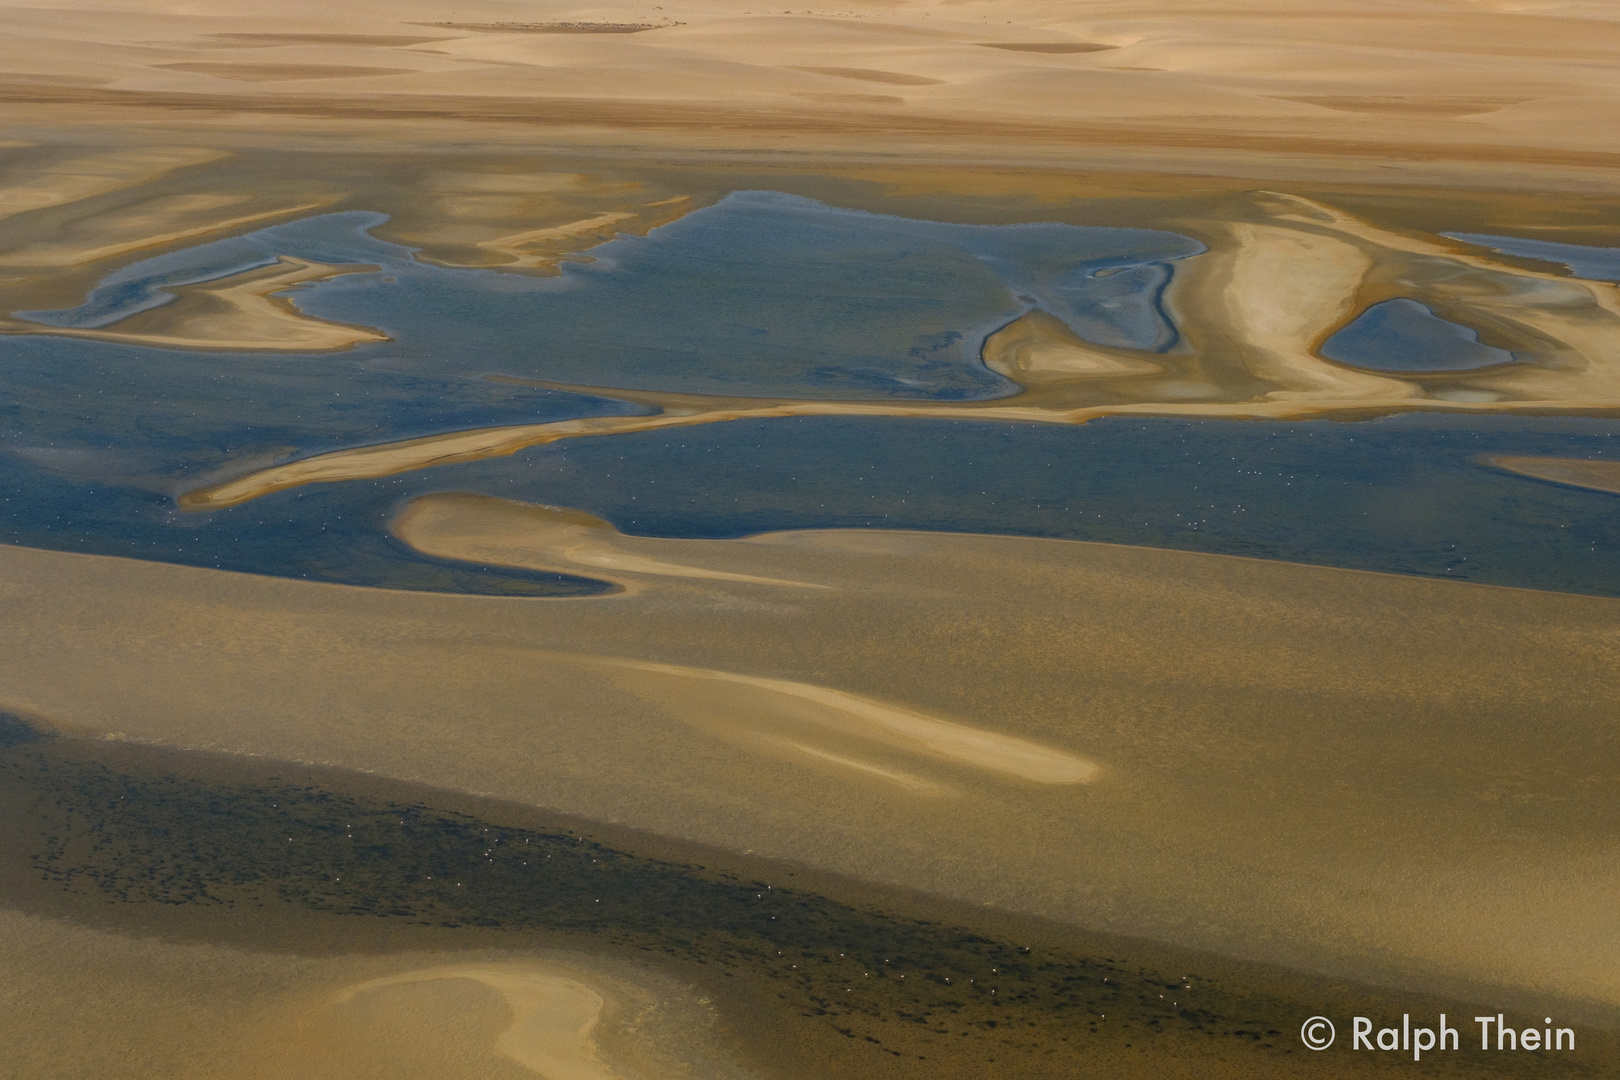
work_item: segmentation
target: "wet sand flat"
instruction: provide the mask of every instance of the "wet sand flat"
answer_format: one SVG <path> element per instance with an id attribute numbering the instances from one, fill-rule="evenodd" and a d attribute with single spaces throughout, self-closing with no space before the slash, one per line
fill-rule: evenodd
<path id="1" fill-rule="evenodd" d="M 772 856 L 1086 926 L 1410 985 L 1502 984 L 1610 1003 L 1620 1000 L 1594 895 L 1613 887 L 1612 724 L 1615 602 L 1218 557 L 1055 541 L 872 532 L 776 534 L 704 551 L 649 543 L 658 562 L 830 586 L 824 589 L 642 574 L 642 590 L 592 600 L 516 601 L 350 589 L 18 549 L 0 551 L 8 607 L 0 701 L 81 730 L 366 769 Z M 1087 783 L 1032 783 L 861 719 L 870 704 L 1095 764 Z M 406 538 L 449 555 L 429 529 Z"/>
<path id="2" fill-rule="evenodd" d="M 1490 459 L 1490 463 L 1504 469 L 1543 480 L 1596 490 L 1620 493 L 1620 462 L 1546 457 L 1498 456 Z"/>

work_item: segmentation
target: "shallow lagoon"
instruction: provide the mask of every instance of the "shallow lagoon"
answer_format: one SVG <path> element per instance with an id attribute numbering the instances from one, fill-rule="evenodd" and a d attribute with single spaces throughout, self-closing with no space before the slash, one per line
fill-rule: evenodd
<path id="1" fill-rule="evenodd" d="M 1343 364 L 1373 370 L 1398 372 L 1461 371 L 1514 362 L 1518 357 L 1512 352 L 1481 343 L 1475 330 L 1440 318 L 1424 305 L 1408 299 L 1398 298 L 1373 305 L 1322 345 L 1322 355 Z"/>
<path id="2" fill-rule="evenodd" d="M 164 287 L 236 271 L 279 254 L 380 267 L 291 294 L 311 314 L 384 327 L 397 340 L 334 354 L 209 353 L 139 348 L 56 337 L 0 338 L 8 438 L 0 452 L 0 536 L 13 543 L 368 585 L 512 594 L 579 593 L 596 587 L 580 579 L 492 571 L 424 559 L 389 538 L 385 524 L 405 499 L 434 490 L 465 490 L 589 509 L 629 531 L 673 536 L 732 536 L 773 529 L 839 526 L 960 530 L 1143 544 L 1608 595 L 1620 594 L 1620 536 L 1611 495 L 1557 487 L 1478 464 L 1484 454 L 1613 455 L 1616 421 L 1410 415 L 1361 424 L 1106 419 L 1079 428 L 874 418 L 764 420 L 562 443 L 496 459 L 370 481 L 304 487 L 203 516 L 179 512 L 172 497 L 220 468 L 470 427 L 641 411 L 623 402 L 488 382 L 487 373 L 680 391 L 858 398 L 982 399 L 1015 389 L 977 360 L 984 335 L 1035 306 L 1063 318 L 1082 338 L 1158 350 L 1177 341 L 1158 299 L 1177 261 L 1201 249 L 1175 233 L 1056 225 L 962 226 L 844 211 L 783 194 L 742 192 L 641 237 L 615 239 L 549 277 L 431 267 L 366 234 L 377 215 L 332 214 L 144 261 L 114 275 L 80 308 L 50 318 L 83 327 L 162 301 Z"/>

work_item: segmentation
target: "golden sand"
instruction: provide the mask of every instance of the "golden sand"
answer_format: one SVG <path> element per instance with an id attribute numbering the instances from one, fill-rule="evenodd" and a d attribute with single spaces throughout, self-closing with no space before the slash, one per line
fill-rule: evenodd
<path id="1" fill-rule="evenodd" d="M 514 600 L 351 588 L 0 546 L 0 702 L 79 730 L 354 768 L 473 792 L 1075 924 L 1412 988 L 1517 987 L 1620 1005 L 1619 961 L 1598 896 L 1616 888 L 1615 788 L 1600 779 L 1620 767 L 1611 715 L 1620 663 L 1620 601 L 1211 556 L 1050 540 L 872 531 L 822 531 L 642 550 L 659 561 L 827 587 L 812 589 L 689 576 L 643 575 L 636 593 L 582 599 Z M 482 519 L 515 550 L 514 518 L 486 500 L 454 504 L 462 536 L 476 537 Z"/>
<path id="2" fill-rule="evenodd" d="M 545 1080 L 617 1080 L 621 1075 L 601 1062 L 593 1036 L 607 1004 L 601 994 L 587 984 L 560 974 L 513 965 L 454 964 L 401 972 L 348 987 L 335 996 L 334 1003 L 340 1005 L 393 987 L 462 980 L 481 984 L 499 992 L 512 1016 L 511 1024 L 500 1035 L 494 1049 Z"/>
<path id="3" fill-rule="evenodd" d="M 1620 493 L 1620 462 L 1605 460 L 1592 460 L 1567 458 L 1502 455 L 1488 458 L 1490 464 L 1520 474 L 1567 485 L 1603 491 Z"/>
<path id="4" fill-rule="evenodd" d="M 1608 3 L 1484 4 L 1467 0 L 1433 0 L 1419 9 L 1336 0 L 1244 0 L 1216 5 L 1190 0 L 1143 6 L 1118 0 L 1075 7 L 1016 0 L 857 2 L 834 11 L 763 11 L 744 0 L 694 7 L 664 4 L 648 25 L 649 9 L 617 3 L 590 9 L 589 18 L 513 20 L 509 8 L 484 1 L 452 9 L 431 0 L 327 6 L 300 1 L 269 11 L 238 0 L 211 0 L 206 13 L 112 3 L 86 19 L 78 11 L 17 4 L 0 9 L 0 85 L 17 122 L 292 130 L 386 131 L 395 139 L 465 142 L 471 128 L 507 140 L 677 147 L 937 154 L 981 160 L 988 156 L 1168 167 L 1301 169 L 1390 178 L 1440 171 L 1467 183 L 1480 162 L 1518 182 L 1606 183 L 1620 162 L 1607 135 L 1617 115 L 1620 25 Z M 548 23 L 630 28 L 617 33 L 534 32 Z M 838 95 L 861 82 L 885 87 L 882 95 Z"/>
<path id="5" fill-rule="evenodd" d="M 181 298 L 177 303 L 147 312 L 143 312 L 102 329 L 56 327 L 13 321 L 3 326 L 10 331 L 76 337 L 155 347 L 231 350 L 313 352 L 346 349 L 362 343 L 391 340 L 374 329 L 333 322 L 306 315 L 278 294 L 355 270 L 283 255 L 274 266 L 241 273 L 200 285 L 174 288 Z"/>
<path id="6" fill-rule="evenodd" d="M 567 953 L 434 952 L 397 946 L 390 955 L 305 955 L 132 936 L 0 910 L 0 960 L 9 976 L 0 990 L 0 1032 L 10 1069 L 20 1076 L 116 1075 L 141 1080 L 421 1080 L 476 1076 L 490 1080 L 611 1080 L 625 1075 L 660 1080 L 707 1066 L 718 1075 L 741 1075 L 704 1052 L 713 1037 L 713 1011 L 665 978 L 615 962 Z"/>
<path id="7" fill-rule="evenodd" d="M 394 522 L 394 532 L 422 551 L 445 557 L 544 571 L 590 575 L 607 579 L 629 591 L 638 591 L 643 576 L 689 578 L 801 588 L 823 588 L 815 584 L 736 573 L 692 563 L 726 563 L 731 546 L 729 542 L 656 540 L 626 536 L 605 521 L 580 511 L 524 504 L 476 494 L 450 494 L 440 498 L 414 502 Z"/>

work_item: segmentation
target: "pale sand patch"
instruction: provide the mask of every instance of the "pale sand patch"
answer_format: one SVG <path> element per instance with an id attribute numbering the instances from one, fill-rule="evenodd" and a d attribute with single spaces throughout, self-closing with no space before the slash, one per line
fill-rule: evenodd
<path id="1" fill-rule="evenodd" d="M 390 340 L 386 335 L 373 329 L 332 322 L 306 315 L 275 294 L 355 270 L 282 255 L 275 265 L 196 286 L 176 287 L 180 302 L 155 311 L 137 314 L 134 318 L 155 321 L 165 329 L 147 331 L 67 328 L 13 321 L 4 325 L 12 333 L 63 335 L 149 346 L 285 352 L 342 350 L 366 342 Z"/>
<path id="2" fill-rule="evenodd" d="M 632 593 L 643 586 L 636 578 L 622 578 L 620 574 L 711 580 L 797 588 L 825 588 L 819 585 L 706 568 L 675 559 L 727 560 L 732 546 L 726 541 L 663 540 L 625 536 L 607 522 L 579 511 L 520 503 L 477 494 L 455 493 L 429 500 L 415 499 L 395 520 L 390 531 L 421 551 L 443 557 L 562 573 L 610 571 L 605 577 Z"/>
<path id="3" fill-rule="evenodd" d="M 137 936 L 0 909 L 0 1045 L 6 1046 L 6 1076 L 35 1077 L 115 1076 L 132 1080 L 433 1080 L 475 1076 L 485 1080 L 603 1080 L 621 1075 L 650 1079 L 745 1076 L 715 1050 L 715 1011 L 672 980 L 618 961 L 562 952 L 443 951 L 420 945 L 410 948 L 369 936 L 380 928 L 309 926 L 306 940 L 324 956 Z"/>
<path id="4" fill-rule="evenodd" d="M 919 794 L 936 795 L 948 793 L 947 789 L 899 770 L 836 754 L 808 744 L 774 736 L 765 737 L 813 759 L 863 774 L 877 777 Z"/>
<path id="5" fill-rule="evenodd" d="M 105 152 L 56 161 L 6 174 L 0 190 L 0 219 L 27 212 L 77 201 L 142 184 L 179 169 L 222 159 L 230 155 L 222 151 L 192 147 L 168 147 L 156 146 Z"/>
<path id="6" fill-rule="evenodd" d="M 604 659 L 607 665 L 686 680 L 709 680 L 765 691 L 764 697 L 749 698 L 749 709 L 769 710 L 769 697 L 779 695 L 809 703 L 817 709 L 807 714 L 800 710 L 798 715 L 814 725 L 924 753 L 960 765 L 1044 784 L 1082 784 L 1094 779 L 1098 766 L 1083 758 L 1003 734 L 950 721 L 823 686 L 728 672 L 620 659 Z"/>
<path id="7" fill-rule="evenodd" d="M 1087 378 L 1158 374 L 1164 367 L 1147 359 L 1138 351 L 1111 349 L 1081 341 L 1059 319 L 1039 311 L 1026 314 L 990 336 L 983 345 L 982 360 L 988 368 L 1023 386 L 1041 385 Z"/>
<path id="8" fill-rule="evenodd" d="M 1553 482 L 1608 492 L 1620 493 L 1620 462 L 1604 460 L 1591 460 L 1549 457 L 1535 457 L 1502 455 L 1485 459 L 1489 464 L 1513 472 Z"/>
<path id="9" fill-rule="evenodd" d="M 1620 1005 L 1620 954 L 1599 896 L 1620 888 L 1619 790 L 1602 779 L 1620 769 L 1612 706 L 1620 687 L 1620 601 L 1163 551 L 1033 539 L 870 531 L 773 534 L 735 542 L 720 570 L 836 586 L 793 591 L 732 582 L 652 577 L 636 596 L 527 601 L 349 588 L 0 545 L 0 704 L 83 731 L 343 766 L 460 789 L 1067 922 L 1400 986 L 1518 985 Z M 943 757 L 866 718 L 842 694 L 1103 764 L 1090 783 L 1034 783 Z M 772 737 L 951 789 L 940 799 L 772 741 Z M 741 676 L 741 681 L 625 667 L 624 662 Z M 831 703 L 773 689 L 778 682 L 832 691 Z"/>
<path id="10" fill-rule="evenodd" d="M 345 988 L 334 1000 L 340 1004 L 380 989 L 408 984 L 467 979 L 498 991 L 512 1012 L 512 1024 L 501 1034 L 496 1044 L 497 1051 L 547 1080 L 618 1080 L 620 1075 L 600 1061 L 593 1036 L 607 1003 L 599 992 L 578 980 L 547 971 L 508 966 L 454 964 L 399 973 Z"/>
<path id="11" fill-rule="evenodd" d="M 252 196 L 219 194 L 173 196 L 149 201 L 121 213 L 97 216 L 82 224 L 94 227 L 101 241 L 39 243 L 0 255 L 0 265 L 34 268 L 57 268 L 77 266 L 153 247 L 175 243 L 282 217 L 318 210 L 325 203 L 304 203 L 163 231 L 174 223 L 195 218 L 198 214 L 243 202 Z M 107 243 L 107 233 L 128 232 L 131 238 Z M 76 231 L 89 233 L 88 227 Z"/>

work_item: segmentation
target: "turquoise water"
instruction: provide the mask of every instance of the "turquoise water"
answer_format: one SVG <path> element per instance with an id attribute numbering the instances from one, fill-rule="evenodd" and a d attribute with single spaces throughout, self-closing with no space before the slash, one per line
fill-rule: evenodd
<path id="1" fill-rule="evenodd" d="M 1514 256 L 1539 259 L 1564 265 L 1577 277 L 1595 280 L 1620 282 L 1620 248 L 1604 248 L 1490 234 L 1448 233 L 1443 235 Z"/>
<path id="2" fill-rule="evenodd" d="M 1172 347 L 1177 333 L 1158 301 L 1164 284 L 1199 245 L 1174 233 L 1051 225 L 961 226 L 844 211 L 789 196 L 743 192 L 642 238 L 615 239 L 552 278 L 418 265 L 408 251 L 368 236 L 375 214 L 326 215 L 134 264 L 105 281 L 82 306 L 48 318 L 88 326 L 166 301 L 163 289 L 285 255 L 379 267 L 290 294 L 298 307 L 329 318 L 384 327 L 396 340 L 332 354 L 219 353 L 141 348 L 50 336 L 0 337 L 0 538 L 7 542 L 372 586 L 525 595 L 591 592 L 591 581 L 425 560 L 388 537 L 387 523 L 409 497 L 447 489 L 586 508 L 635 533 L 729 537 L 762 530 L 832 526 L 942 529 L 1105 540 L 1613 595 L 1620 594 L 1620 524 L 1614 496 L 1545 484 L 1478 465 L 1481 454 L 1613 455 L 1620 423 L 1599 420 L 1410 416 L 1364 424 L 1109 420 L 1078 427 L 852 418 L 751 421 L 553 444 L 509 457 L 366 481 L 304 487 L 210 514 L 181 513 L 173 498 L 223 469 L 463 428 L 644 411 L 623 401 L 489 382 L 485 374 L 686 391 L 944 400 L 1002 395 L 1011 388 L 977 360 L 984 334 L 1032 307 L 1052 312 L 1089 339 L 1150 349 Z"/>
<path id="3" fill-rule="evenodd" d="M 1381 371 L 1416 372 L 1469 370 L 1516 361 L 1515 353 L 1481 343 L 1475 330 L 1439 318 L 1428 307 L 1408 299 L 1395 299 L 1372 305 L 1356 319 L 1322 344 L 1322 356 L 1346 365 Z"/>

